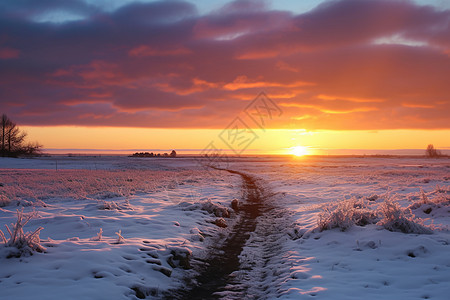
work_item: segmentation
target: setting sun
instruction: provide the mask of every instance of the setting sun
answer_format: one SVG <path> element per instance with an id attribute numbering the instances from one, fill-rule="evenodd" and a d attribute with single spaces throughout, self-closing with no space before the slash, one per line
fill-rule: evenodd
<path id="1" fill-rule="evenodd" d="M 308 148 L 304 146 L 295 146 L 290 148 L 290 153 L 295 156 L 301 156 L 308 155 Z"/>

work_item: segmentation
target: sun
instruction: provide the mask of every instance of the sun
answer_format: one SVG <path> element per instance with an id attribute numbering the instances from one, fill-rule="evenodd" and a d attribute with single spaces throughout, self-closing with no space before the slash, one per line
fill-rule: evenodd
<path id="1" fill-rule="evenodd" d="M 290 153 L 295 156 L 303 156 L 308 154 L 309 152 L 307 147 L 303 146 L 295 146 L 290 148 Z"/>

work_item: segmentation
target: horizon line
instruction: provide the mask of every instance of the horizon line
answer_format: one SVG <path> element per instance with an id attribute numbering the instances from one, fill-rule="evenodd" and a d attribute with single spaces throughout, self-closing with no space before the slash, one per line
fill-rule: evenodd
<path id="1" fill-rule="evenodd" d="M 92 154 L 99 155 L 130 155 L 137 152 L 143 152 L 168 153 L 174 149 L 179 155 L 200 155 L 211 152 L 204 149 L 196 148 L 166 149 L 162 148 L 148 149 L 135 148 L 129 149 L 106 149 L 84 148 L 45 148 L 41 150 L 43 155 L 88 155 Z M 425 155 L 425 149 L 412 148 L 390 149 L 365 149 L 337 148 L 333 149 L 327 148 L 310 148 L 314 152 L 306 154 L 310 156 L 345 155 L 407 155 L 420 156 Z M 251 155 L 293 155 L 287 151 L 283 150 L 289 150 L 289 148 L 284 148 L 278 150 L 266 151 L 259 149 L 248 149 L 239 155 L 235 154 L 232 149 L 215 149 L 215 151 L 224 155 L 242 156 Z M 444 155 L 450 155 L 450 147 L 442 147 L 438 149 Z"/>

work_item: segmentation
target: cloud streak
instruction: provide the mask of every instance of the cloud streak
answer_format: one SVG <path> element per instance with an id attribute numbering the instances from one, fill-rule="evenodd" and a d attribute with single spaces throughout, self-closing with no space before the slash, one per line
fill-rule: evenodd
<path id="1" fill-rule="evenodd" d="M 165 1 L 146 3 L 130 3 L 110 12 L 81 1 L 42 1 L 38 7 L 34 1 L 11 1 L 2 1 L 0 12 L 0 111 L 7 113 L 19 123 L 29 125 L 70 125 L 187 128 L 223 128 L 262 90 L 283 106 L 284 116 L 271 125 L 278 128 L 335 129 L 368 129 L 449 128 L 450 94 L 450 11 L 416 5 L 409 1 L 365 0 L 328 1 L 308 13 L 296 15 L 288 11 L 275 11 L 257 1 L 236 1 L 206 15 L 199 15 L 194 4 L 181 1 Z M 48 15 L 60 15 L 58 21 L 50 22 Z"/>

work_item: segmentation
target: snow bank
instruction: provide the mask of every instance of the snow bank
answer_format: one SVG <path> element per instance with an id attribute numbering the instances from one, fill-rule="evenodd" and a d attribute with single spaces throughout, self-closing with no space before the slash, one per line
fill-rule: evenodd
<path id="1" fill-rule="evenodd" d="M 0 225 L 16 222 L 16 205 L 24 206 L 24 214 L 37 210 L 37 217 L 23 226 L 23 232 L 31 232 L 42 226 L 40 244 L 47 249 L 45 253 L 34 252 L 32 256 L 10 257 L 0 255 L 0 288 L 4 299 L 50 298 L 55 299 L 122 299 L 161 298 L 168 289 L 182 287 L 185 278 L 194 276 L 196 263 L 208 254 L 207 249 L 215 242 L 226 239 L 234 220 L 235 211 L 231 201 L 240 195 L 240 178 L 220 171 L 208 171 L 208 176 L 190 159 L 151 160 L 59 158 L 56 172 L 54 159 L 35 160 L 0 160 L 0 193 Z M 449 175 L 450 163 L 446 160 L 347 158 L 316 158 L 292 160 L 273 158 L 240 158 L 230 161 L 230 168 L 258 176 L 270 183 L 268 201 L 273 201 L 275 208 L 264 212 L 240 256 L 242 270 L 232 274 L 247 292 L 246 299 L 448 299 L 450 271 L 450 242 Z M 233 298 L 233 291 L 223 291 L 224 296 Z M 432 234 L 416 234 L 424 229 L 432 230 Z M 216 226 L 222 218 L 228 227 Z"/>
<path id="2" fill-rule="evenodd" d="M 255 265 L 247 279 L 244 273 L 242 281 L 251 285 L 249 298 L 289 299 L 448 299 L 450 271 L 450 237 L 449 178 L 450 161 L 400 158 L 385 159 L 363 158 L 307 158 L 294 160 L 260 160 L 256 163 L 250 158 L 246 162 L 232 163 L 231 167 L 255 174 L 270 182 L 271 188 L 277 194 L 274 201 L 286 211 L 285 217 L 290 221 L 277 229 L 285 235 L 271 233 L 264 237 L 255 236 L 253 246 L 244 249 L 245 256 L 241 259 L 245 263 L 261 256 L 259 249 L 269 247 L 273 238 L 276 242 L 275 256 L 262 255 L 263 264 Z"/>
<path id="3" fill-rule="evenodd" d="M 0 253 L 0 288 L 5 299 L 136 299 L 148 297 L 161 298 L 167 290 L 182 285 L 185 276 L 193 272 L 191 265 L 196 258 L 205 255 L 205 250 L 212 241 L 212 237 L 227 230 L 211 224 L 216 214 L 225 216 L 233 198 L 240 194 L 237 179 L 213 170 L 206 179 L 195 165 L 182 162 L 182 168 L 171 162 L 166 165 L 153 166 L 146 160 L 140 168 L 134 161 L 126 167 L 94 170 L 78 169 L 77 163 L 84 165 L 89 163 L 78 158 L 73 162 L 58 160 L 58 166 L 66 166 L 68 170 L 26 169 L 0 169 L 0 194 L 9 199 L 0 210 L 0 225 L 15 222 L 17 205 L 22 206 L 24 215 L 36 211 L 36 218 L 20 222 L 28 247 L 37 251 L 46 248 L 45 252 L 33 252 L 32 256 L 7 255 L 5 246 Z M 177 204 L 185 202 L 192 206 L 190 210 L 184 210 Z M 25 160 L 13 160 L 21 164 Z M 9 167 L 13 167 L 13 163 L 8 161 Z M 0 237 L 0 245 L 5 242 Z"/>

